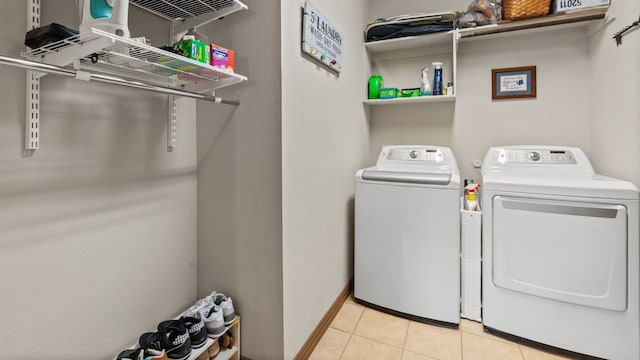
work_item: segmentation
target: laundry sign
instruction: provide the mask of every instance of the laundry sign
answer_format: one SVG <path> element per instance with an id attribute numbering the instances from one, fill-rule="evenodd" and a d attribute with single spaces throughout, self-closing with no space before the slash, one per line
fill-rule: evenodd
<path id="1" fill-rule="evenodd" d="M 343 61 L 343 37 L 341 32 L 325 17 L 319 12 L 317 8 L 307 1 L 305 4 L 305 9 L 303 19 L 303 32 L 302 47 L 303 51 L 325 65 L 338 72 L 342 71 Z"/>

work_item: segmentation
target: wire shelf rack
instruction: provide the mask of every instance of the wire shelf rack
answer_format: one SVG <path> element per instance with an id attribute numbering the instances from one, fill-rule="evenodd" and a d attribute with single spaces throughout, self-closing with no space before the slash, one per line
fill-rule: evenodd
<path id="1" fill-rule="evenodd" d="M 149 45 L 132 38 L 125 38 L 96 29 L 91 29 L 94 36 L 82 38 L 75 36 L 28 51 L 22 54 L 26 58 L 35 61 L 50 63 L 47 58 L 65 54 L 70 58 L 76 60 L 69 63 L 66 67 L 122 77 L 168 87 L 188 89 L 195 91 L 202 91 L 210 89 L 216 89 L 238 83 L 248 79 L 244 76 L 225 69 L 220 69 Z M 103 41 L 108 38 L 110 45 L 87 56 L 83 56 L 82 48 L 95 41 Z"/>
<path id="2" fill-rule="evenodd" d="M 213 14 L 218 18 L 222 17 L 242 9 L 247 9 L 247 6 L 236 0 L 130 0 L 130 3 L 165 18 L 176 22 L 195 17 L 201 16 L 207 14 Z"/>

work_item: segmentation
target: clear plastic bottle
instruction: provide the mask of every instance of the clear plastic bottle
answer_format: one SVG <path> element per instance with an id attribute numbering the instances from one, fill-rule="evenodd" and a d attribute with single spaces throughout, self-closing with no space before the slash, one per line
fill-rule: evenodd
<path id="1" fill-rule="evenodd" d="M 422 77 L 421 75 L 422 82 L 420 91 L 420 95 L 423 96 L 427 96 L 432 95 L 432 89 L 431 85 L 429 81 L 428 71 L 428 67 L 426 67 L 421 70 Z"/>
<path id="2" fill-rule="evenodd" d="M 433 95 L 443 95 L 443 90 L 442 69 L 442 63 L 440 62 L 433 62 L 432 64 L 434 68 L 434 76 L 433 91 Z"/>

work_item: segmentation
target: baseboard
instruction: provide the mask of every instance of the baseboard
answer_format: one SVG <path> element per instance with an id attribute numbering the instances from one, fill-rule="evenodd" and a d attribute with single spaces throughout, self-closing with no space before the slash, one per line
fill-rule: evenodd
<path id="1" fill-rule="evenodd" d="M 352 280 L 350 280 L 343 290 L 339 294 L 332 305 L 328 310 L 295 357 L 294 360 L 307 360 L 338 313 L 342 306 L 348 298 L 352 290 Z"/>

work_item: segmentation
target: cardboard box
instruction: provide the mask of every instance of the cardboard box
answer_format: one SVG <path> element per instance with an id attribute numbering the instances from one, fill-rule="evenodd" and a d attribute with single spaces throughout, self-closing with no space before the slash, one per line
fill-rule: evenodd
<path id="1" fill-rule="evenodd" d="M 555 13 L 568 11 L 572 10 L 583 9 L 592 7 L 605 6 L 610 4 L 610 0 L 553 0 L 551 6 L 550 13 Z"/>
<path id="2" fill-rule="evenodd" d="M 193 39 L 184 39 L 184 40 L 177 42 L 174 47 L 180 55 L 206 64 L 210 64 L 210 56 L 209 45 L 197 40 Z"/>
<path id="3" fill-rule="evenodd" d="M 382 99 L 396 98 L 398 95 L 399 90 L 396 88 L 381 88 L 380 90 L 380 94 L 379 98 Z"/>
<path id="4" fill-rule="evenodd" d="M 234 50 L 227 49 L 215 44 L 210 44 L 211 54 L 210 58 L 211 60 L 210 64 L 215 67 L 230 71 L 235 72 Z"/>

